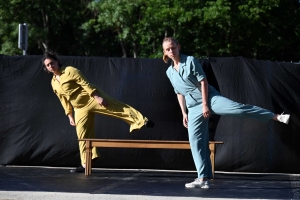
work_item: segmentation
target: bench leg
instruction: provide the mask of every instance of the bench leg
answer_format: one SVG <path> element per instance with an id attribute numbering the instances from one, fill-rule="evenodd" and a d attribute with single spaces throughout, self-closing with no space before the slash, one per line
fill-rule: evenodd
<path id="1" fill-rule="evenodd" d="M 85 175 L 87 176 L 91 175 L 91 166 L 92 152 L 92 148 L 91 141 L 86 141 L 86 161 L 85 166 L 86 164 L 85 171 Z"/>
<path id="2" fill-rule="evenodd" d="M 212 179 L 214 179 L 214 175 L 215 161 L 215 148 L 216 144 L 212 143 L 210 145 L 209 143 L 210 155 L 211 162 L 212 168 L 212 177 L 213 175 Z"/>

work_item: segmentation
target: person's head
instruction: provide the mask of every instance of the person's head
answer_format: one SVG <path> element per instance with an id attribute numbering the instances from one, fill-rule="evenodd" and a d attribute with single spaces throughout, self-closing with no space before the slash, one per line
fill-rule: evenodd
<path id="1" fill-rule="evenodd" d="M 164 62 L 167 63 L 168 59 L 173 59 L 179 56 L 180 54 L 179 55 L 180 46 L 176 39 L 175 39 L 171 37 L 165 37 L 162 43 L 163 53 L 164 53 L 163 58 Z"/>
<path id="2" fill-rule="evenodd" d="M 42 59 L 43 67 L 44 71 L 47 73 L 54 73 L 60 71 L 61 66 L 60 62 L 57 57 L 55 53 L 51 52 L 46 52 L 43 57 Z"/>

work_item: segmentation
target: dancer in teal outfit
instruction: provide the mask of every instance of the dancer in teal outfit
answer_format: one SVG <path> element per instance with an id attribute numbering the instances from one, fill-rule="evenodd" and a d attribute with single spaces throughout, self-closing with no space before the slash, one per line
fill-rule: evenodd
<path id="1" fill-rule="evenodd" d="M 255 106 L 238 103 L 222 96 L 220 94 L 216 89 L 208 84 L 205 74 L 199 61 L 192 56 L 180 54 L 180 45 L 175 39 L 170 37 L 164 39 L 162 45 L 164 54 L 163 59 L 167 64 L 168 59 L 172 59 L 172 63 L 166 73 L 177 95 L 178 100 L 183 116 L 183 125 L 188 128 L 189 140 L 192 154 L 198 175 L 198 177 L 193 182 L 185 184 L 185 187 L 190 188 L 200 187 L 205 189 L 210 187 L 209 186 L 208 178 L 212 178 L 212 171 L 210 158 L 209 141 L 209 135 L 208 120 L 210 115 L 214 114 L 249 118 L 253 118 L 265 123 L 271 120 L 279 121 L 288 124 L 290 115 L 286 114 L 275 114 L 268 110 Z"/>

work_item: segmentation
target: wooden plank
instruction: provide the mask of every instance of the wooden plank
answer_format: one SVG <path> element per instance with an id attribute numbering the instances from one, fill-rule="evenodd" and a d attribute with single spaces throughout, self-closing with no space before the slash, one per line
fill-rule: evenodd
<path id="1" fill-rule="evenodd" d="M 148 142 L 142 141 L 144 142 L 128 141 L 91 141 L 92 145 L 93 146 L 100 147 L 104 147 L 123 148 L 153 148 L 172 149 L 190 149 L 190 145 L 189 143 L 181 142 L 176 143 L 160 142 Z"/>
<path id="2" fill-rule="evenodd" d="M 91 141 L 92 146 L 98 147 L 102 147 L 123 148 L 154 148 L 173 149 L 190 149 L 190 145 L 188 141 L 184 141 L 154 140 L 129 140 L 109 139 L 77 139 L 80 141 Z M 208 143 L 213 144 L 221 144 L 224 142 L 220 141 L 211 141 Z"/>
<path id="3" fill-rule="evenodd" d="M 92 139 L 88 138 L 86 139 L 78 139 L 78 141 L 86 141 L 86 164 L 85 175 L 88 176 L 91 174 L 91 149 L 94 147 L 119 148 L 150 148 L 171 149 L 190 149 L 190 145 L 188 141 L 182 141 L 160 140 L 136 140 L 104 139 Z M 221 141 L 209 141 L 209 148 L 211 152 L 210 156 L 212 167 L 213 176 L 214 176 L 215 154 L 215 148 L 216 144 L 223 144 L 223 142 Z"/>

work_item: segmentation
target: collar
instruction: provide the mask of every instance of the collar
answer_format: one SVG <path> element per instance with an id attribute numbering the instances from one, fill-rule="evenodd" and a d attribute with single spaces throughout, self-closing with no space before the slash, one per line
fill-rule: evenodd
<path id="1" fill-rule="evenodd" d="M 183 75 L 184 71 L 185 71 L 186 67 L 187 56 L 183 54 L 180 54 L 180 60 L 179 64 L 180 62 L 179 73 L 181 75 Z"/>

